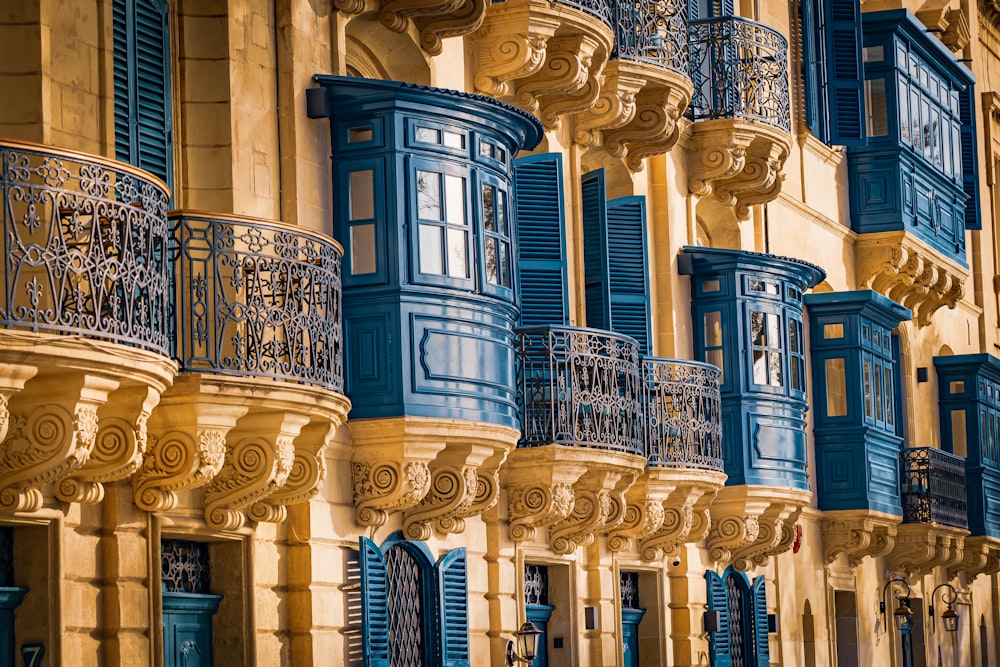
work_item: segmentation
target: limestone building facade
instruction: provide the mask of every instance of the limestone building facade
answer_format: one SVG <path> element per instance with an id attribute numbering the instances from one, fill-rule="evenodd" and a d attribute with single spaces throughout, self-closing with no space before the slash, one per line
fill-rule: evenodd
<path id="1" fill-rule="evenodd" d="M 399 665 L 673 666 L 1000 665 L 1000 203 L 1000 3 L 990 0 L 15 0 L 0 3 L 0 188 L 4 257 L 0 297 L 0 665 Z M 533 662 L 516 646 L 528 621 L 539 634 Z"/>

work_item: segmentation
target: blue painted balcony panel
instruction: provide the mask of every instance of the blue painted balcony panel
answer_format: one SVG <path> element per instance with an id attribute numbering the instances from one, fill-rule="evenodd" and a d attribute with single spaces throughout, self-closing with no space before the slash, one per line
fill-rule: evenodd
<path id="1" fill-rule="evenodd" d="M 904 523 L 937 523 L 963 529 L 969 528 L 967 512 L 965 462 L 963 458 L 932 447 L 906 448 L 900 452 L 900 467 L 901 481 L 900 490 Z"/>
<path id="2" fill-rule="evenodd" d="M 643 456 L 645 439 L 638 344 L 633 338 L 605 331 L 562 326 L 520 328 L 517 332 L 518 398 L 522 435 L 519 448 L 554 444 L 611 450 Z"/>
<path id="3" fill-rule="evenodd" d="M 942 449 L 967 458 L 965 464 L 969 527 L 973 536 L 986 536 L 1000 538 L 1000 505 L 994 500 L 1000 497 L 1000 359 L 988 354 L 974 354 L 939 357 L 934 358 L 938 379 Z"/>
<path id="4" fill-rule="evenodd" d="M 709 364 L 680 360 L 645 357 L 641 359 L 643 382 L 643 402 L 645 409 L 646 454 L 648 465 L 655 467 L 700 468 L 723 471 L 722 449 L 721 398 L 719 388 L 720 370 Z"/>
<path id="5" fill-rule="evenodd" d="M 4 268 L 0 281 L 0 327 L 101 340 L 170 355 L 167 205 L 171 195 L 164 184 L 150 174 L 120 162 L 34 144 L 6 140 L 0 141 L 0 186 L 2 197 Z"/>
<path id="6" fill-rule="evenodd" d="M 820 267 L 799 260 L 737 250 L 685 247 L 678 259 L 679 273 L 691 276 L 693 335 L 696 360 L 714 365 L 723 371 L 720 385 L 723 438 L 723 458 L 728 485 L 764 485 L 808 489 L 805 416 L 808 409 L 805 376 L 805 354 L 802 319 L 802 293 L 826 276 Z"/>
<path id="7" fill-rule="evenodd" d="M 694 91 L 689 113 L 694 121 L 722 119 L 742 119 L 767 123 L 788 132 L 791 128 L 787 58 L 788 48 L 786 38 L 775 30 L 751 20 L 738 17 L 721 17 L 691 21 L 688 30 L 692 80 Z"/>
<path id="8" fill-rule="evenodd" d="M 611 57 L 629 61 L 647 63 L 690 76 L 690 53 L 688 39 L 687 2 L 683 0 L 635 0 L 633 3 L 615 3 L 615 42 Z"/>
<path id="9" fill-rule="evenodd" d="M 343 391 L 343 362 L 341 309 L 341 280 L 342 248 L 329 237 L 297 227 L 258 219 L 178 211 L 170 213 L 172 279 L 176 350 L 183 371 L 250 377 L 264 377 L 319 386 L 338 392 Z"/>
<path id="10" fill-rule="evenodd" d="M 319 75 L 314 78 L 322 87 L 308 91 L 309 115 L 329 118 L 333 153 L 334 197 L 333 236 L 344 244 L 344 323 L 346 334 L 347 393 L 352 401 L 351 419 L 406 416 L 478 420 L 513 427 L 518 426 L 514 376 L 514 328 L 517 318 L 512 159 L 520 150 L 533 147 L 542 138 L 540 122 L 525 112 L 491 98 L 399 82 Z"/>

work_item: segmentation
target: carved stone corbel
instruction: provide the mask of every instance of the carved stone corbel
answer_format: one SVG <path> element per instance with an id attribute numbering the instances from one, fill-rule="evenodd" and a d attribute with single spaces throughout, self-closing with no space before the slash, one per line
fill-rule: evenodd
<path id="1" fill-rule="evenodd" d="M 627 125 L 635 116 L 636 106 L 636 96 L 647 82 L 639 65 L 618 59 L 607 64 L 599 96 L 591 109 L 573 116 L 574 142 L 590 147 L 608 143 L 603 141 L 604 132 Z M 620 158 L 623 153 L 615 155 Z"/>
<path id="2" fill-rule="evenodd" d="M 111 392 L 118 387 L 119 381 L 104 373 L 67 370 L 62 373 L 36 377 L 11 399 L 8 433 L 0 447 L 0 509 L 8 511 L 33 511 L 42 507 L 43 499 L 40 485 L 50 482 L 58 482 L 84 465 L 94 446 L 98 430 L 98 411 L 106 403 Z"/>
<path id="3" fill-rule="evenodd" d="M 919 327 L 929 324 L 934 313 L 942 307 L 954 308 L 964 295 L 966 281 L 970 275 L 968 270 L 904 231 L 860 234 L 855 246 L 856 271 L 863 286 L 877 291 L 910 309 L 914 313 L 913 322 Z"/>
<path id="4" fill-rule="evenodd" d="M 642 160 L 647 157 L 668 152 L 676 143 L 680 135 L 679 119 L 690 101 L 691 94 L 690 83 L 685 80 L 675 84 L 657 82 L 647 86 L 636 96 L 636 112 L 632 120 L 625 126 L 605 132 L 606 145 L 611 154 L 626 158 L 626 165 L 633 171 L 642 170 Z"/>
<path id="5" fill-rule="evenodd" d="M 209 483 L 222 468 L 226 455 L 226 436 L 250 407 L 243 393 L 235 387 L 230 387 L 226 380 L 194 373 L 180 376 L 172 387 L 165 392 L 148 423 L 149 436 L 146 453 L 139 469 L 132 478 L 133 498 L 137 506 L 146 511 L 166 511 L 177 505 L 177 491 L 198 488 Z"/>
<path id="6" fill-rule="evenodd" d="M 971 582 L 976 577 L 981 574 L 991 576 L 1000 572 L 1000 540 L 986 536 L 966 537 L 964 544 L 964 553 L 963 560 L 958 564 L 949 568 L 948 575 L 949 579 L 956 577 L 960 573 L 965 573 L 967 581 Z"/>
<path id="7" fill-rule="evenodd" d="M 712 524 L 708 536 L 709 556 L 718 563 L 731 563 L 734 568 L 745 571 L 755 566 L 765 565 L 769 557 L 781 553 L 790 548 L 794 538 L 792 524 L 785 530 L 785 522 L 792 517 L 796 518 L 811 498 L 811 492 L 781 487 L 747 486 L 735 486 L 722 488 L 711 507 Z"/>
<path id="8" fill-rule="evenodd" d="M 411 21 L 420 33 L 420 45 L 430 55 L 438 55 L 442 51 L 442 38 L 469 34 L 478 29 L 484 20 L 488 4 L 486 0 L 438 0 L 429 2 L 422 0 L 385 0 L 379 13 L 379 18 L 383 25 L 397 32 L 404 32 Z"/>
<path id="9" fill-rule="evenodd" d="M 601 87 L 598 78 L 606 61 L 608 45 L 603 45 L 589 33 L 580 33 L 563 36 L 556 36 L 548 39 L 546 57 L 543 65 L 531 78 L 519 81 L 514 103 L 530 112 L 536 112 L 546 129 L 558 129 L 561 123 L 561 116 L 591 108 L 599 97 Z M 600 48 L 605 48 L 602 58 Z"/>
<path id="10" fill-rule="evenodd" d="M 824 548 L 824 557 L 827 564 L 833 563 L 841 552 L 845 554 L 851 568 L 857 567 L 866 557 L 877 558 L 888 554 L 894 547 L 897 528 L 901 521 L 901 517 L 864 510 L 845 510 L 839 511 L 825 512 L 820 524 Z"/>
<path id="11" fill-rule="evenodd" d="M 9 401 L 12 397 L 24 389 L 26 383 L 39 372 L 39 366 L 14 363 L 4 360 L 2 377 L 0 377 L 0 442 L 5 441 L 10 423 Z"/>
<path id="12" fill-rule="evenodd" d="M 566 519 L 574 508 L 575 494 L 572 482 L 562 482 L 529 484 L 525 485 L 508 485 L 508 512 L 510 517 L 509 536 L 515 542 L 529 541 L 535 538 L 536 528 L 549 526 Z"/>
<path id="13" fill-rule="evenodd" d="M 342 419 L 332 419 L 327 418 L 312 422 L 303 428 L 299 436 L 294 440 L 292 465 L 284 484 L 277 488 L 264 498 L 253 503 L 247 511 L 247 516 L 253 520 L 273 523 L 283 521 L 287 513 L 286 506 L 308 501 L 318 493 L 320 483 L 325 479 L 327 470 L 324 457 L 324 451 Z"/>
<path id="14" fill-rule="evenodd" d="M 624 518 L 626 504 L 625 493 L 635 480 L 638 470 L 628 471 L 614 465 L 604 466 L 592 464 L 587 471 L 574 485 L 574 507 L 567 517 L 550 528 L 550 545 L 555 552 L 562 554 L 571 554 L 580 546 L 590 545 L 597 534 L 604 533 L 618 526 Z"/>
<path id="15" fill-rule="evenodd" d="M 778 501 L 771 504 L 758 519 L 758 536 L 754 542 L 733 549 L 732 564 L 736 570 L 747 571 L 753 568 L 766 566 L 768 559 L 772 556 L 782 553 L 791 547 L 795 537 L 794 525 L 801 511 L 801 507 L 795 504 Z"/>
<path id="16" fill-rule="evenodd" d="M 919 576 L 930 572 L 938 566 L 948 567 L 964 561 L 964 541 L 969 531 L 939 524 L 905 523 L 898 527 L 894 547 L 887 557 L 891 569 Z"/>
<path id="17" fill-rule="evenodd" d="M 348 14 L 353 15 L 362 13 L 364 11 L 366 4 L 366 0 L 333 0 L 333 7 L 339 11 Z"/>
<path id="18" fill-rule="evenodd" d="M 473 51 L 476 61 L 473 70 L 475 74 L 474 82 L 476 91 L 499 99 L 513 94 L 515 83 L 530 76 L 540 69 L 545 61 L 548 41 L 556 32 L 560 25 L 559 13 L 541 3 L 528 0 L 509 0 L 489 7 L 482 25 L 471 37 L 476 41 Z"/>
<path id="19" fill-rule="evenodd" d="M 679 475 L 668 469 L 657 472 L 669 475 L 675 487 L 663 504 L 664 508 L 664 520 L 660 529 L 639 541 L 639 552 L 645 560 L 655 561 L 667 556 L 677 555 L 682 544 L 698 542 L 704 539 L 710 525 L 708 509 L 719 490 L 724 485 L 726 477 L 724 473 L 704 470 L 686 472 Z"/>

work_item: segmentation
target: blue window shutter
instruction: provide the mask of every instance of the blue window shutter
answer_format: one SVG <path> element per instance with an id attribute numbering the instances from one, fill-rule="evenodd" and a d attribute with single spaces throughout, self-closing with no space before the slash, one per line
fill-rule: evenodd
<path id="1" fill-rule="evenodd" d="M 978 159 L 978 153 L 976 137 L 976 117 L 974 85 L 970 84 L 965 91 L 959 93 L 961 130 L 961 163 L 963 183 L 963 188 L 967 197 L 964 217 L 966 229 L 981 230 L 982 226 L 980 210 Z"/>
<path id="2" fill-rule="evenodd" d="M 514 176 L 515 188 L 515 210 L 517 226 L 518 289 L 521 312 L 521 325 L 526 326 L 560 325 L 568 322 L 568 300 L 566 292 L 566 262 L 565 258 L 561 155 L 556 153 L 525 156 L 515 160 Z"/>
<path id="3" fill-rule="evenodd" d="M 728 598 L 724 580 L 717 574 L 709 569 L 706 573 L 708 591 L 708 610 L 719 612 L 720 620 L 717 632 L 710 633 L 709 643 L 711 663 L 713 667 L 731 667 L 732 662 L 731 651 L 729 643 L 729 629 Z"/>
<path id="4" fill-rule="evenodd" d="M 646 243 L 646 222 L 645 199 L 640 196 L 630 196 L 614 199 L 607 203 L 607 230 L 611 329 L 635 338 L 639 342 L 641 355 L 649 352 L 649 306 Z"/>
<path id="5" fill-rule="evenodd" d="M 861 14 L 858 0 L 823 0 L 827 89 L 830 119 L 830 143 L 839 145 L 852 146 L 865 145 L 864 100 L 862 59 Z"/>
<path id="6" fill-rule="evenodd" d="M 439 636 L 440 642 L 440 653 L 443 667 L 470 667 L 469 630 L 469 612 L 467 582 L 467 564 L 466 549 L 462 547 L 449 551 L 440 559 L 435 567 L 438 587 L 438 599 L 440 626 Z"/>
<path id="7" fill-rule="evenodd" d="M 112 11 L 114 55 L 114 93 L 116 154 L 117 158 L 149 171 L 171 185 L 173 176 L 169 28 L 169 7 L 164 0 L 115 0 Z"/>
<path id="8" fill-rule="evenodd" d="M 606 196 L 605 172 L 602 168 L 585 174 L 582 178 L 582 223 L 583 227 L 586 319 L 587 326 L 598 329 L 611 330 L 611 312 L 610 308 Z"/>
<path id="9" fill-rule="evenodd" d="M 806 125 L 811 129 L 814 136 L 826 140 L 819 126 L 820 110 L 820 86 L 825 82 L 820 74 L 817 53 L 819 44 L 818 40 L 821 36 L 817 28 L 817 21 L 815 0 L 800 0 L 800 19 L 803 50 L 802 77 L 804 85 L 805 119 Z"/>
<path id="10" fill-rule="evenodd" d="M 768 617 L 766 603 L 765 577 L 761 575 L 756 579 L 751 587 L 752 610 L 755 635 L 753 639 L 757 667 L 770 667 L 769 652 Z"/>
<path id="11" fill-rule="evenodd" d="M 361 579 L 363 660 L 363 667 L 389 667 L 388 602 L 388 586 L 385 561 L 381 551 L 371 540 L 360 536 L 359 559 Z"/>

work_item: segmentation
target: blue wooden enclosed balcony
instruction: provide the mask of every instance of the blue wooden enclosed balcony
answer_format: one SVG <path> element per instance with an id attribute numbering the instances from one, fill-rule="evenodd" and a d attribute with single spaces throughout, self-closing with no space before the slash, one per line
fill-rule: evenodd
<path id="1" fill-rule="evenodd" d="M 4 368 L 0 391 L 5 416 L 0 427 L 0 511 L 35 510 L 44 502 L 40 482 L 52 482 L 57 496 L 65 502 L 95 502 L 103 496 L 102 482 L 126 478 L 141 459 L 145 419 L 177 371 L 170 352 L 167 206 L 170 196 L 166 186 L 153 176 L 124 163 L 41 145 L 0 139 L 0 193 L 2 204 L 4 267 L 0 277 L 0 361 Z M 117 440 L 103 439 L 106 426 L 124 435 Z M 94 452 L 96 441 L 107 446 Z M 112 427 L 106 418 L 117 420 Z"/>

